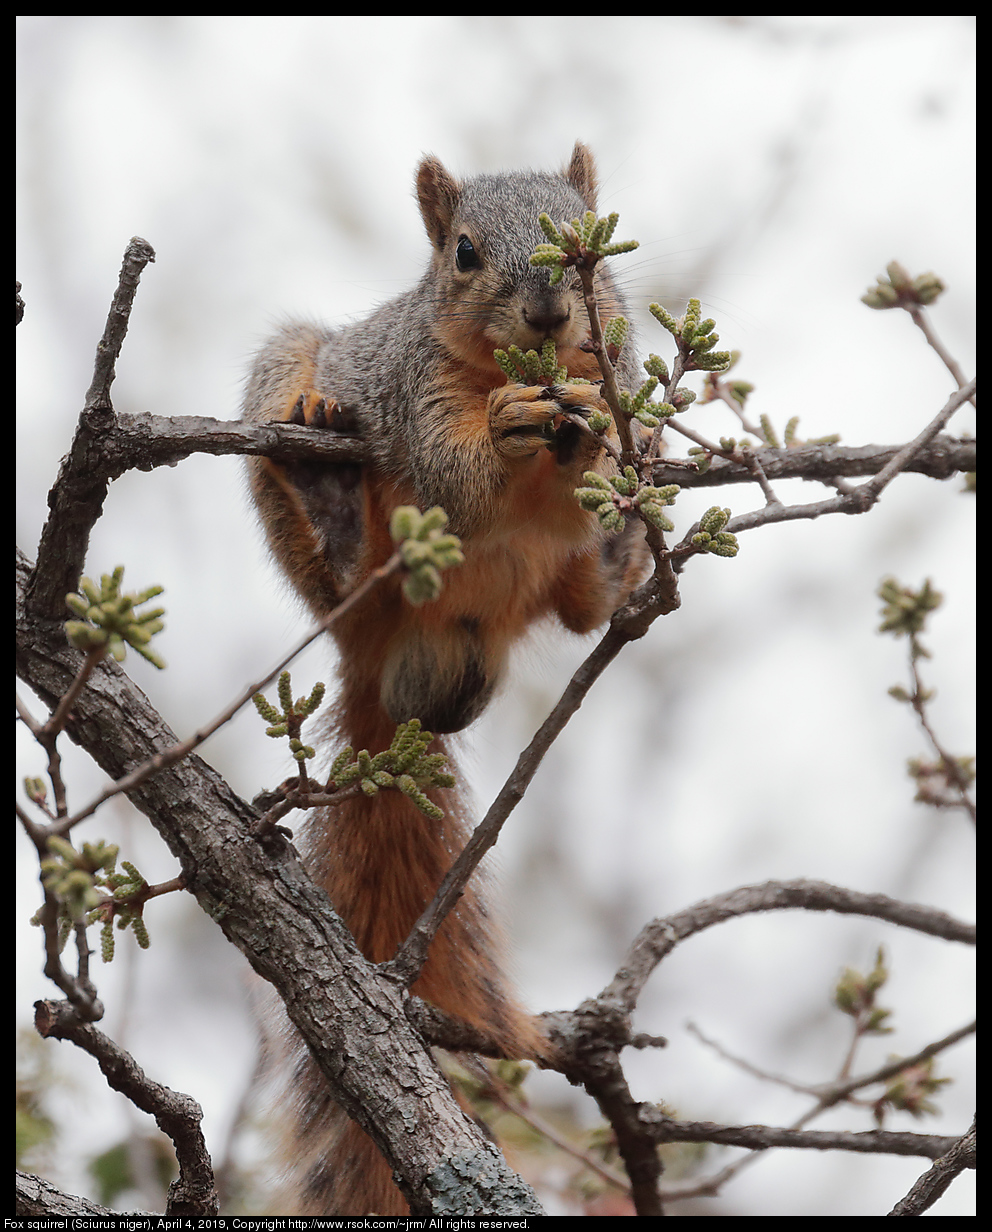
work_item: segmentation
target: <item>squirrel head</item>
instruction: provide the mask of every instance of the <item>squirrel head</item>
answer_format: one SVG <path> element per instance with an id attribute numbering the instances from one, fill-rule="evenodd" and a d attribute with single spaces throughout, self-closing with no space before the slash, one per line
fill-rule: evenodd
<path id="1" fill-rule="evenodd" d="M 500 373 L 491 353 L 497 348 L 539 349 L 547 338 L 553 338 L 559 351 L 576 349 L 589 335 L 578 276 L 569 269 L 560 283 L 551 286 L 547 270 L 530 266 L 529 257 L 544 238 L 537 216 L 546 211 L 557 224 L 596 209 L 597 180 L 593 156 L 585 145 L 577 141 L 568 164 L 560 174 L 525 172 L 482 175 L 458 182 L 435 156 L 425 157 L 417 171 L 416 188 L 422 216 L 434 250 L 427 280 L 434 293 L 435 337 L 458 358 L 485 372 Z M 607 271 L 600 265 L 598 273 L 607 301 L 621 302 Z"/>

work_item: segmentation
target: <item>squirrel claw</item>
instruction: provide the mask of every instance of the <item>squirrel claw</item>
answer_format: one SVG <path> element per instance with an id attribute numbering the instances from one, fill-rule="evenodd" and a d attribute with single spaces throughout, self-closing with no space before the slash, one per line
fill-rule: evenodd
<path id="1" fill-rule="evenodd" d="M 287 417 L 286 422 L 317 428 L 324 428 L 340 432 L 355 432 L 355 418 L 332 397 L 322 397 L 311 390 L 300 394 Z"/>

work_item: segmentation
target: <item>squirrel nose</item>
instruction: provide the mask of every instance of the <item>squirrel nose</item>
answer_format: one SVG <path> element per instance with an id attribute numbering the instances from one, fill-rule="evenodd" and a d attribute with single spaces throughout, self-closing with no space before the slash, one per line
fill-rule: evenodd
<path id="1" fill-rule="evenodd" d="M 548 301 L 541 303 L 532 303 L 524 305 L 522 314 L 525 322 L 529 328 L 548 337 L 570 320 L 570 311 L 567 305 L 557 302 Z"/>

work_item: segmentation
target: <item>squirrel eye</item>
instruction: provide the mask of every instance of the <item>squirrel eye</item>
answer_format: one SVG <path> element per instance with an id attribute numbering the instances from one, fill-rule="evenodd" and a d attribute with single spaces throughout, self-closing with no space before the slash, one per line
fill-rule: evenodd
<path id="1" fill-rule="evenodd" d="M 455 262 L 458 270 L 463 272 L 472 268 L 476 268 L 481 265 L 481 261 L 470 239 L 466 235 L 461 235 L 458 240 L 455 253 Z"/>

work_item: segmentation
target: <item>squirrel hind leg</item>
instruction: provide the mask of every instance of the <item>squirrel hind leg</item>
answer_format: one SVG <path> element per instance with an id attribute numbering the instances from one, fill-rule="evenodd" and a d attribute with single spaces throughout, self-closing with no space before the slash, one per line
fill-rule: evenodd
<path id="1" fill-rule="evenodd" d="M 646 576 L 651 558 L 644 536 L 643 523 L 632 517 L 620 532 L 604 538 L 598 546 L 573 557 L 557 579 L 551 598 L 551 604 L 564 625 L 573 632 L 583 634 L 590 632 L 607 621 Z"/>
<path id="2" fill-rule="evenodd" d="M 281 463 L 259 458 L 251 468 L 253 492 L 264 521 L 274 554 L 289 578 L 319 616 L 332 609 L 359 579 L 367 519 L 363 468 L 357 463 L 332 463 L 301 460 Z M 355 414 L 314 390 L 306 390 L 286 406 L 281 415 L 283 421 L 339 432 L 357 431 Z"/>

